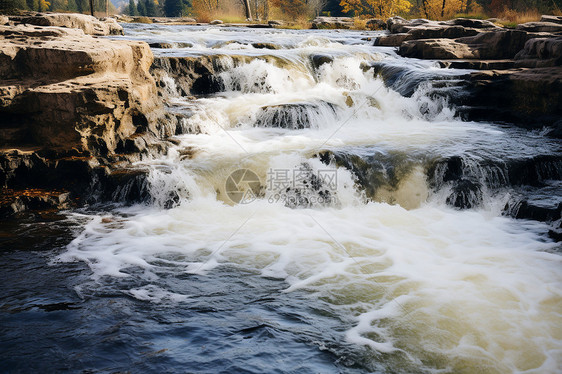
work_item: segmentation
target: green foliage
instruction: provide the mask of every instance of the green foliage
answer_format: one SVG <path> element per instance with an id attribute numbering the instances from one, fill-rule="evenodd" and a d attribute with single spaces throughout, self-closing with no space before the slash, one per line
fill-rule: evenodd
<path id="1" fill-rule="evenodd" d="M 16 11 L 17 10 L 22 10 L 29 9 L 26 0 L 0 0 L 0 13 L 11 13 Z"/>
<path id="2" fill-rule="evenodd" d="M 145 15 L 149 17 L 153 17 L 157 16 L 156 8 L 155 4 L 153 0 L 139 0 L 144 2 L 144 6 L 146 11 L 146 14 Z"/>
<path id="3" fill-rule="evenodd" d="M 135 4 L 134 0 L 129 0 L 129 4 L 127 10 L 127 14 L 134 17 L 139 15 L 136 4 Z"/>
<path id="4" fill-rule="evenodd" d="M 146 16 L 146 9 L 145 4 L 143 0 L 139 0 L 137 4 L 137 9 L 138 15 L 142 16 Z"/>
<path id="5" fill-rule="evenodd" d="M 163 7 L 164 15 L 167 17 L 177 17 L 181 16 L 182 12 L 182 8 L 183 4 L 182 0 L 165 0 L 164 3 Z"/>

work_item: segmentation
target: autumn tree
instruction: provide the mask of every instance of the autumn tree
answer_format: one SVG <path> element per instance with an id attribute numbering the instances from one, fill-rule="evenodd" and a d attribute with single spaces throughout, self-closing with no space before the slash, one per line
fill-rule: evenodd
<path id="1" fill-rule="evenodd" d="M 355 15 L 364 15 L 385 18 L 398 14 L 403 14 L 408 13 L 412 6 L 412 4 L 407 0 L 342 0 L 340 3 L 345 13 L 352 13 Z"/>
<path id="2" fill-rule="evenodd" d="M 272 5 L 278 8 L 284 14 L 289 18 L 294 20 L 304 16 L 308 16 L 308 11 L 307 0 L 273 0 Z"/>
<path id="3" fill-rule="evenodd" d="M 432 19 L 447 19 L 452 18 L 456 14 L 460 12 L 465 9 L 466 5 L 466 0 L 422 0 L 422 12 L 425 18 Z"/>

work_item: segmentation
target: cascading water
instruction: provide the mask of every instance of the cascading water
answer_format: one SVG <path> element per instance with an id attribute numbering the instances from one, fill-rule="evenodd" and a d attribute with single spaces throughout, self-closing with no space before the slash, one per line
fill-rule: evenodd
<path id="1" fill-rule="evenodd" d="M 160 85 L 171 111 L 181 117 L 183 132 L 167 156 L 142 163 L 151 170 L 150 189 L 154 204 L 88 214 L 83 230 L 56 261 L 85 261 L 94 277 L 75 287 L 82 296 L 125 295 L 147 306 L 131 318 L 161 321 L 152 336 L 142 338 L 161 351 L 159 364 L 193 372 L 309 372 L 554 373 L 562 368 L 562 297 L 559 246 L 547 238 L 548 225 L 534 221 L 515 220 L 506 216 L 506 204 L 546 187 L 555 192 L 544 199 L 560 199 L 560 144 L 537 133 L 458 119 L 436 81 L 453 83 L 462 72 L 437 68 L 435 64 L 399 59 L 389 48 L 373 47 L 360 32 L 296 32 L 128 25 L 126 38 L 174 43 L 177 48 L 154 50 L 158 59 L 205 56 L 214 61 L 211 74 L 198 72 L 192 77 L 177 71 L 162 72 Z M 179 94 L 191 84 L 197 88 L 196 97 Z M 200 92 L 196 79 L 205 79 L 206 85 L 214 92 Z M 254 46 L 263 40 L 274 44 L 265 49 Z M 533 161 L 546 158 L 541 166 Z"/>

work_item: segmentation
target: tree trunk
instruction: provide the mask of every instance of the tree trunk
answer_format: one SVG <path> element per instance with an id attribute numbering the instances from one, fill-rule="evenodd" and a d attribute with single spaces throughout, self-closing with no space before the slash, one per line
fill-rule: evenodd
<path id="1" fill-rule="evenodd" d="M 422 5 L 423 11 L 425 15 L 426 19 L 429 19 L 428 8 L 428 0 L 422 0 Z"/>
<path id="2" fill-rule="evenodd" d="M 267 21 L 269 18 L 269 0 L 264 0 L 264 11 L 263 16 L 265 21 Z"/>
<path id="3" fill-rule="evenodd" d="M 94 0 L 89 0 L 90 9 L 91 11 L 91 15 L 94 16 Z"/>
<path id="4" fill-rule="evenodd" d="M 444 18 L 444 13 L 446 4 L 446 0 L 443 0 L 442 5 L 441 17 Z"/>
<path id="5" fill-rule="evenodd" d="M 252 19 L 251 13 L 249 0 L 242 0 L 242 5 L 243 3 L 246 19 L 247 19 L 251 21 Z"/>

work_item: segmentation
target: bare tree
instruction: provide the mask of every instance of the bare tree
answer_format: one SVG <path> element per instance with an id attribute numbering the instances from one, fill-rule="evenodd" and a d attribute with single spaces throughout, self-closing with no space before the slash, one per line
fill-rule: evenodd
<path id="1" fill-rule="evenodd" d="M 251 20 L 252 20 L 251 10 L 249 0 L 240 0 L 241 4 L 243 5 L 246 19 Z"/>

